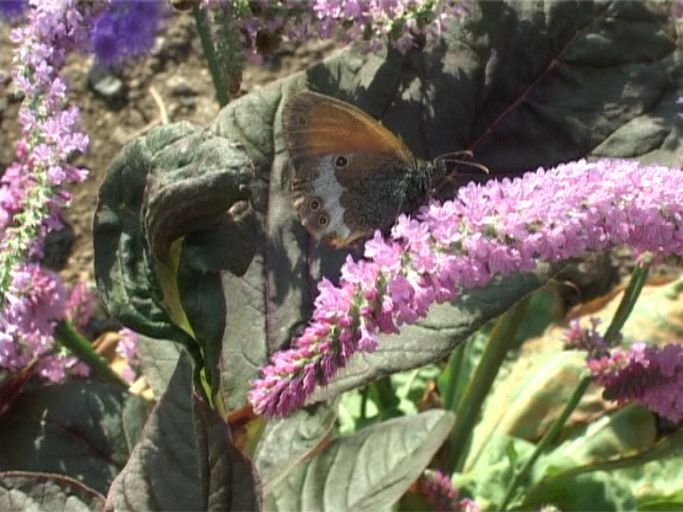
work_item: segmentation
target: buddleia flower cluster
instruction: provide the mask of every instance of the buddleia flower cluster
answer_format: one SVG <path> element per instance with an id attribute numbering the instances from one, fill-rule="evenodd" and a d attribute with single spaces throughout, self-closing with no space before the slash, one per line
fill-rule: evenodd
<path id="1" fill-rule="evenodd" d="M 386 240 L 378 231 L 365 245 L 364 258 L 356 260 L 349 257 L 343 267 L 338 285 L 324 278 L 319 284 L 311 321 L 300 336 L 293 340 L 291 348 L 275 353 L 259 378 L 252 382 L 249 398 L 256 412 L 268 416 L 286 415 L 303 404 L 317 387 L 326 385 L 356 352 L 373 352 L 378 345 L 378 335 L 398 333 L 402 324 L 412 324 L 425 317 L 431 305 L 454 300 L 466 290 L 487 285 L 495 278 L 534 270 L 540 262 L 556 263 L 618 246 L 629 246 L 636 254 L 647 250 L 657 255 L 683 255 L 683 174 L 680 170 L 657 166 L 644 166 L 632 161 L 604 160 L 590 163 L 582 160 L 548 170 L 540 169 L 513 180 L 491 181 L 484 185 L 471 184 L 459 190 L 455 198 L 443 203 L 433 202 L 419 210 L 414 217 L 401 216 Z"/>

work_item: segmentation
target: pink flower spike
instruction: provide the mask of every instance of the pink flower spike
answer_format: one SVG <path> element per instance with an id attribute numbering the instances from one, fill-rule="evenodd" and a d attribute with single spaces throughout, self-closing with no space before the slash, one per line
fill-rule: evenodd
<path id="1" fill-rule="evenodd" d="M 634 344 L 630 350 L 616 350 L 612 354 L 588 361 L 588 366 L 596 382 L 603 386 L 605 397 L 620 403 L 637 402 L 644 405 L 654 412 L 675 423 L 683 421 L 683 344 L 669 344 L 662 347 Z"/>
<path id="2" fill-rule="evenodd" d="M 413 218 L 400 216 L 390 238 L 384 239 L 377 233 L 365 244 L 365 259 L 354 260 L 349 257 L 341 270 L 341 287 L 324 279 L 319 286 L 320 296 L 316 300 L 311 326 L 324 322 L 330 334 L 314 329 L 314 339 L 306 343 L 307 375 L 321 386 L 331 378 L 331 372 L 345 366 L 354 351 L 370 352 L 376 350 L 376 334 L 396 334 L 400 325 L 414 323 L 425 316 L 433 304 L 459 297 L 465 290 L 488 285 L 495 278 L 534 270 L 539 262 L 556 262 L 626 244 L 636 253 L 649 251 L 658 256 L 683 254 L 683 174 L 680 170 L 656 166 L 643 166 L 634 161 L 604 160 L 589 163 L 584 160 L 561 165 L 551 170 L 540 169 L 513 180 L 491 181 L 484 185 L 471 184 L 460 189 L 454 199 L 441 204 L 433 202 L 419 210 Z M 267 380 L 268 371 L 252 383 L 254 409 L 258 414 L 276 410 L 280 414 L 291 412 L 271 403 L 303 404 L 307 399 L 295 393 L 308 393 L 300 388 L 285 401 L 267 393 L 282 393 L 303 371 L 299 369 L 293 372 L 280 371 L 277 391 Z M 574 344 L 598 354 L 606 352 L 594 330 L 586 335 L 576 333 Z M 304 346 L 300 338 L 292 343 L 293 358 Z M 326 350 L 331 350 L 335 357 L 327 357 Z M 326 368 L 317 367 L 324 359 Z"/>

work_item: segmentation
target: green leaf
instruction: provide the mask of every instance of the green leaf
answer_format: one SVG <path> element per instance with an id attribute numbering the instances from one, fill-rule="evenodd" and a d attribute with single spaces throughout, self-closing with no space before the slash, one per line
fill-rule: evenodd
<path id="1" fill-rule="evenodd" d="M 164 307 L 161 288 L 155 276 L 155 272 L 144 234 L 143 204 L 151 161 L 157 153 L 191 135 L 194 131 L 189 124 L 180 124 L 155 130 L 147 136 L 127 145 L 111 163 L 99 193 L 93 228 L 96 281 L 101 298 L 112 315 L 134 330 L 152 337 L 174 339 L 190 345 L 187 334 L 175 325 Z"/>
<path id="2" fill-rule="evenodd" d="M 630 484 L 633 493 L 637 501 L 637 510 L 678 510 L 683 509 L 683 489 L 680 484 L 683 480 L 683 456 L 680 452 L 680 442 L 677 450 L 671 450 L 669 456 L 643 464 L 636 465 L 626 468 L 618 469 L 614 472 L 616 477 Z"/>
<path id="3" fill-rule="evenodd" d="M 0 510 L 7 511 L 54 511 L 59 510 L 71 512 L 77 512 L 100 511 L 104 510 L 104 496 L 91 489 L 74 479 L 54 474 L 31 472 L 11 471 L 9 472 L 0 472 Z"/>
<path id="4" fill-rule="evenodd" d="M 175 372 L 165 392 L 151 413 L 141 438 L 132 453 L 124 469 L 118 475 L 112 484 L 107 497 L 107 510 L 204 510 L 199 481 L 199 468 L 195 450 L 191 400 L 192 380 L 192 369 L 186 354 L 180 358 Z"/>
<path id="5" fill-rule="evenodd" d="M 164 393 L 173 374 L 178 364 L 178 360 L 183 350 L 176 344 L 163 341 L 147 337 L 143 335 L 138 335 L 138 354 L 141 372 L 145 377 L 153 392 L 155 397 L 161 397 Z"/>
<path id="6" fill-rule="evenodd" d="M 265 509 L 270 510 L 384 510 L 394 504 L 422 472 L 445 439 L 453 423 L 453 416 L 446 411 L 433 410 L 414 416 L 394 419 L 367 428 L 348 436 L 343 436 L 333 440 L 314 457 L 303 460 L 279 483 L 266 496 Z"/>
<path id="7" fill-rule="evenodd" d="M 526 508 L 533 508 L 545 503 L 551 503 L 563 510 L 576 509 L 599 510 L 634 509 L 635 498 L 633 484 L 629 479 L 619 478 L 615 471 L 599 471 L 603 464 L 634 455 L 654 446 L 657 437 L 653 414 L 643 407 L 634 405 L 625 408 L 608 417 L 603 418 L 586 426 L 555 450 L 541 457 L 534 466 L 533 479 L 536 483 L 530 487 L 522 506 Z M 597 498 L 593 501 L 573 495 L 581 489 L 589 489 Z M 631 465 L 640 465 L 639 460 L 633 460 Z"/>
<path id="8" fill-rule="evenodd" d="M 485 348 L 488 338 L 488 334 L 484 332 L 484 329 L 480 329 L 465 342 L 458 346 L 450 355 L 446 366 L 437 381 L 439 392 L 443 400 L 444 406 L 447 410 L 457 411 L 467 386 Z"/>
<path id="9" fill-rule="evenodd" d="M 605 504 L 604 509 L 677 510 L 683 501 L 680 486 L 680 480 L 677 476 L 681 467 L 681 447 L 683 447 L 683 433 L 680 429 L 659 440 L 655 444 L 631 456 L 614 458 L 581 466 L 570 467 L 563 472 L 560 471 L 532 489 L 524 504 L 525 507 L 533 508 L 535 504 L 548 503 L 551 496 L 563 510 L 571 505 L 581 509 L 599 508 L 600 503 L 586 504 L 586 500 L 571 494 L 585 494 L 584 489 L 589 486 L 596 496 L 620 496 L 628 501 L 624 504 L 617 502 L 611 505 Z M 638 507 L 633 505 L 633 500 L 637 501 Z"/>
<path id="10" fill-rule="evenodd" d="M 332 407 L 320 406 L 297 411 L 288 417 L 268 422 L 258 444 L 253 460 L 258 469 L 266 493 L 286 476 L 291 471 L 293 466 L 307 458 L 314 456 L 315 451 L 320 448 L 323 443 L 327 441 L 335 424 L 336 416 Z"/>
<path id="11" fill-rule="evenodd" d="M 203 510 L 261 510 L 261 493 L 252 464 L 233 444 L 229 425 L 197 395 L 193 394 L 193 412 L 195 436 L 200 472 L 200 483 L 202 491 Z"/>
<path id="12" fill-rule="evenodd" d="M 625 511 L 638 510 L 630 482 L 619 479 L 607 471 L 598 473 L 584 474 L 572 479 L 555 481 L 530 497 L 520 506 L 520 510 L 534 510 L 545 505 L 554 505 L 563 511 Z"/>
<path id="13" fill-rule="evenodd" d="M 71 380 L 62 384 L 40 387 L 20 394 L 9 409 L 0 419 L 0 468 L 5 471 L 12 470 L 55 473 L 73 478 L 98 492 L 105 493 L 117 473 L 124 467 L 138 435 L 139 426 L 147 415 L 147 406 L 140 398 L 128 395 L 117 386 L 96 381 Z"/>
<path id="14" fill-rule="evenodd" d="M 655 443 L 657 434 L 655 424 L 655 419 L 652 413 L 642 406 L 634 405 L 620 410 L 609 416 L 604 417 L 585 426 L 578 431 L 573 433 L 572 437 L 559 446 L 549 455 L 540 459 L 536 464 L 539 472 L 545 465 L 554 466 L 556 471 L 562 468 L 569 469 L 573 467 L 593 464 L 614 458 L 628 456 L 651 447 Z M 572 461 L 568 464 L 559 461 Z"/>
<path id="15" fill-rule="evenodd" d="M 545 330 L 554 322 L 558 322 L 562 321 L 565 315 L 565 306 L 563 297 L 561 295 L 558 284 L 554 282 L 550 282 L 540 289 L 534 292 L 531 297 L 529 302 L 524 320 L 520 326 L 516 338 L 519 345 L 531 338 L 542 335 Z"/>
<path id="16" fill-rule="evenodd" d="M 453 477 L 453 482 L 456 488 L 462 490 L 475 497 L 478 505 L 484 510 L 501 503 L 513 474 L 513 466 L 514 462 L 526 460 L 531 454 L 534 447 L 531 443 L 523 440 L 503 435 L 495 435 L 487 445 L 487 448 L 475 465 L 465 473 L 456 473 Z M 515 452 L 517 461 L 511 460 L 510 454 Z"/>

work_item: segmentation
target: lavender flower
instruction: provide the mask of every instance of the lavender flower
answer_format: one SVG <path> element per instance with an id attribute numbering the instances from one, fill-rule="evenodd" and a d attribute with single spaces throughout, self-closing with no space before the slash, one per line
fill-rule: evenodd
<path id="1" fill-rule="evenodd" d="M 159 28 L 161 17 L 165 10 L 165 5 L 162 1 L 139 0 L 113 0 L 110 7 L 99 15 L 94 22 L 90 35 L 90 39 L 93 52 L 98 61 L 106 67 L 113 67 L 121 65 L 124 61 L 145 54 L 152 48 L 156 34 Z"/>
<path id="2" fill-rule="evenodd" d="M 479 509 L 475 502 L 469 498 L 465 498 L 458 500 L 458 491 L 454 487 L 449 477 L 443 472 L 439 470 L 426 470 L 418 480 L 417 486 L 418 491 L 433 508 L 436 512 L 477 512 Z"/>
<path id="3" fill-rule="evenodd" d="M 670 344 L 660 347 L 636 343 L 628 350 L 619 349 L 599 358 L 589 359 L 587 364 L 596 382 L 605 387 L 604 396 L 608 399 L 615 400 L 622 404 L 633 401 L 643 404 L 651 410 L 675 423 L 679 423 L 683 418 L 683 344 Z"/>
<path id="4" fill-rule="evenodd" d="M 70 164 L 70 157 L 87 149 L 88 138 L 78 130 L 78 108 L 66 106 L 66 83 L 58 76 L 70 50 L 86 46 L 89 17 L 97 11 L 90 3 L 73 0 L 58 1 L 36 1 L 29 10 L 27 24 L 13 30 L 10 37 L 15 44 L 13 77 L 15 85 L 25 96 L 19 115 L 23 139 L 17 144 L 17 160 L 11 167 L 10 177 L 3 180 L 1 197 L 2 209 L 0 216 L 3 228 L 0 234 L 0 308 L 5 304 L 5 293 L 11 281 L 12 272 L 32 254 L 40 254 L 44 234 L 60 224 L 55 217 L 56 210 L 67 203 L 70 197 L 64 186 L 82 181 L 86 175 L 86 171 Z M 98 2 L 98 9 L 107 3 Z"/>
<path id="5" fill-rule="evenodd" d="M 580 256 L 590 251 L 603 251 L 618 245 L 628 245 L 637 252 L 650 251 L 656 255 L 683 254 L 683 172 L 658 166 L 644 166 L 632 161 L 604 160 L 592 163 L 581 160 L 546 171 L 542 169 L 513 180 L 491 181 L 483 186 L 472 184 L 460 189 L 454 199 L 441 204 L 434 202 L 422 208 L 414 218 L 400 216 L 389 239 L 384 240 L 379 232 L 365 245 L 365 260 L 355 261 L 349 257 L 342 269 L 340 283 L 336 286 L 326 280 L 321 281 L 311 322 L 300 337 L 293 341 L 291 349 L 276 353 L 258 380 L 253 381 L 249 397 L 256 413 L 269 416 L 284 415 L 301 406 L 317 385 L 325 385 L 356 351 L 374 351 L 379 333 L 396 333 L 402 323 L 413 323 L 425 316 L 431 304 L 453 300 L 465 290 L 487 285 L 494 277 L 535 270 L 538 261 L 557 262 Z"/>

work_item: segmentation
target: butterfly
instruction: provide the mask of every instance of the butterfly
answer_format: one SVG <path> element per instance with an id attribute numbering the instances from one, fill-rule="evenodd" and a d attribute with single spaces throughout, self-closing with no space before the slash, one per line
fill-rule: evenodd
<path id="1" fill-rule="evenodd" d="M 431 193 L 434 184 L 443 181 L 448 174 L 447 155 L 428 161 L 417 159 L 402 140 L 362 110 L 346 102 L 314 92 L 306 91 L 294 94 L 287 99 L 283 109 L 282 122 L 285 144 L 289 153 L 292 169 L 290 184 L 293 206 L 303 226 L 315 237 L 336 248 L 346 247 L 372 235 L 376 229 L 385 229 L 391 226 L 401 212 L 413 212 Z"/>

